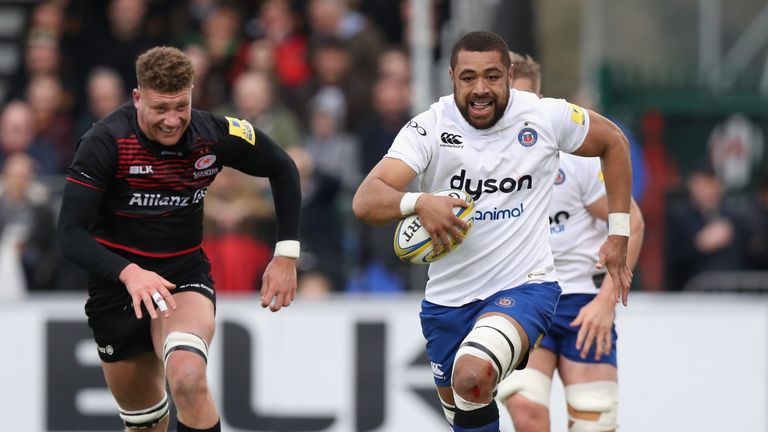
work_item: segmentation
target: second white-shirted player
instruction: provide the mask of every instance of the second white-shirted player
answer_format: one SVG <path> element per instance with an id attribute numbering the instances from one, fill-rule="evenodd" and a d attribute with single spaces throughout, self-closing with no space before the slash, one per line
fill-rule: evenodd
<path id="1" fill-rule="evenodd" d="M 549 243 L 548 208 L 560 151 L 601 158 L 608 187 L 607 194 L 612 223 L 610 235 L 600 251 L 601 261 L 617 283 L 614 298 L 626 301 L 632 274 L 626 263 L 631 182 L 631 169 L 627 140 L 616 125 L 599 115 L 558 99 L 541 99 L 529 93 L 510 90 L 510 60 L 505 42 L 492 32 L 472 32 L 462 37 L 453 47 L 450 72 L 455 94 L 444 97 L 404 126 L 387 154 L 368 175 L 353 198 L 353 212 L 366 223 L 386 224 L 416 212 L 438 248 L 467 225 L 453 214 L 451 207 L 467 205 L 461 200 L 422 193 L 403 193 L 409 183 L 419 176 L 421 192 L 430 192 L 448 188 L 463 189 L 474 197 L 476 208 L 474 226 L 459 248 L 431 266 L 420 318 L 438 393 L 454 431 L 499 432 L 499 413 L 492 396 L 499 382 L 514 370 L 524 367 L 529 351 L 549 328 L 560 293 Z"/>
<path id="2" fill-rule="evenodd" d="M 550 240 L 562 293 L 551 328 L 536 351 L 531 354 L 527 368 L 503 380 L 499 385 L 498 398 L 509 410 L 517 432 L 548 432 L 550 428 L 549 400 L 553 374 L 556 368 L 564 384 L 569 420 L 569 430 L 573 432 L 606 432 L 615 430 L 618 404 L 616 336 L 614 325 L 615 309 L 610 278 L 595 270 L 596 255 L 608 232 L 605 222 L 608 214 L 600 161 L 595 158 L 582 158 L 562 153 L 550 207 L 549 218 L 551 235 Z M 540 94 L 540 66 L 531 58 L 512 53 L 513 71 L 512 88 Z M 632 199 L 630 211 L 631 233 L 628 246 L 628 260 L 631 266 L 636 262 L 643 238 L 644 224 L 639 207 Z"/>

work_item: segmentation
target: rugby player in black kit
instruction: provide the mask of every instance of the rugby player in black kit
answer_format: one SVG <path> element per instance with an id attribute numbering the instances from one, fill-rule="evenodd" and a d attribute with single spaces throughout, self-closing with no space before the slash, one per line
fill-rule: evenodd
<path id="1" fill-rule="evenodd" d="M 179 49 L 158 46 L 142 54 L 136 62 L 138 88 L 133 90 L 132 100 L 95 125 L 81 138 L 67 178 L 60 215 L 59 240 L 63 254 L 89 272 L 86 314 L 95 339 L 107 383 L 119 407 L 120 415 L 127 429 L 166 431 L 168 427 L 168 400 L 165 390 L 166 378 L 177 410 L 178 431 L 221 431 L 219 417 L 207 385 L 206 368 L 209 345 L 214 333 L 215 292 L 208 261 L 200 246 L 202 238 L 203 201 L 207 188 L 225 165 L 255 176 L 268 177 L 273 191 L 277 220 L 275 255 L 265 271 L 261 293 L 262 306 L 277 311 L 291 303 L 296 291 L 296 259 L 299 255 L 300 186 L 297 170 L 291 159 L 270 138 L 245 121 L 194 110 L 191 106 L 193 66 Z"/>

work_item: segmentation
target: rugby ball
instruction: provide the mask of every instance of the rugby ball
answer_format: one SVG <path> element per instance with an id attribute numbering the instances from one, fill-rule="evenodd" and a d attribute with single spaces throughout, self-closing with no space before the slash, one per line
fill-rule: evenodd
<path id="1" fill-rule="evenodd" d="M 450 246 L 439 253 L 434 253 L 432 239 L 427 231 L 421 224 L 418 215 L 414 214 L 404 218 L 398 223 L 394 237 L 394 252 L 402 261 L 417 264 L 428 264 L 441 259 L 457 247 L 458 243 L 456 239 L 452 239 Z M 461 233 L 463 238 L 466 236 L 474 221 L 475 206 L 472 197 L 464 191 L 451 189 L 432 192 L 433 195 L 446 196 L 462 199 L 470 204 L 467 208 L 459 207 L 453 207 L 454 214 L 469 224 L 469 228 Z"/>

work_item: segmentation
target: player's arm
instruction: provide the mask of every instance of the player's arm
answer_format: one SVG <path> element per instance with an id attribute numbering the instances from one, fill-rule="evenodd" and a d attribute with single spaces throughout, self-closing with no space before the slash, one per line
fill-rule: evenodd
<path id="1" fill-rule="evenodd" d="M 415 212 L 432 239 L 438 252 L 451 244 L 451 237 L 461 244 L 462 236 L 461 232 L 468 229 L 467 223 L 456 216 L 452 209 L 456 206 L 467 207 L 467 203 L 460 199 L 443 196 L 437 196 L 425 193 L 420 194 L 403 191 L 412 180 L 416 177 L 417 173 L 403 161 L 395 158 L 385 157 L 374 167 L 358 188 L 353 199 L 353 211 L 356 217 L 366 223 L 380 225 L 396 221 Z"/>
<path id="2" fill-rule="evenodd" d="M 117 281 L 121 271 L 130 264 L 128 260 L 112 252 L 95 240 L 89 232 L 89 228 L 94 221 L 104 192 L 69 176 L 64 187 L 58 225 L 58 241 L 60 250 L 64 256 L 90 273 L 109 280 Z"/>
<path id="3" fill-rule="evenodd" d="M 595 359 L 599 360 L 602 356 L 610 354 L 612 347 L 612 330 L 615 314 L 614 287 L 610 275 L 606 275 L 597 296 L 580 310 L 578 316 L 569 324 L 574 327 L 579 326 L 576 342 L 576 347 L 580 352 L 581 358 L 586 358 L 593 344 L 595 345 Z M 638 259 L 644 235 L 644 221 L 639 207 L 633 198 L 630 205 L 630 212 L 631 232 L 628 243 L 627 260 L 629 267 L 633 269 Z M 606 221 L 608 220 L 608 207 L 607 200 L 605 195 L 593 203 L 586 206 L 589 213 L 594 217 Z"/>
<path id="4" fill-rule="evenodd" d="M 631 179 L 632 173 L 628 140 L 618 126 L 594 111 L 589 111 L 589 129 L 583 143 L 573 154 L 600 158 L 605 181 L 609 218 L 609 237 L 600 250 L 598 266 L 607 268 L 609 274 L 614 282 L 614 299 L 619 300 L 626 306 L 633 273 L 627 264 L 627 252 L 630 228 L 629 215 L 631 196 Z"/>
<path id="5" fill-rule="evenodd" d="M 176 286 L 155 273 L 144 269 L 108 249 L 94 239 L 88 230 L 95 220 L 107 184 L 114 173 L 112 169 L 117 158 L 112 144 L 101 141 L 95 133 L 86 135 L 78 147 L 73 164 L 69 167 L 67 180 L 63 192 L 58 225 L 58 243 L 63 255 L 90 273 L 110 280 L 122 282 L 131 296 L 137 319 L 142 317 L 141 302 L 154 320 L 158 316 L 153 304 L 153 296 L 159 294 L 172 309 L 177 308 L 169 290 Z M 159 300 L 155 300 L 166 318 L 170 315 L 166 306 Z"/>
<path id="6" fill-rule="evenodd" d="M 358 188 L 354 196 L 352 204 L 353 212 L 357 218 L 366 223 L 377 225 L 384 225 L 403 218 L 400 205 L 404 197 L 406 187 L 418 174 L 402 160 L 393 158 L 385 157 L 371 170 Z"/>
<path id="7" fill-rule="evenodd" d="M 273 313 L 290 304 L 295 299 L 297 283 L 296 261 L 300 254 L 299 232 L 300 228 L 301 194 L 298 170 L 291 157 L 267 135 L 244 121 L 237 121 L 242 129 L 234 128 L 232 124 L 233 119 L 227 118 L 222 125 L 228 128 L 228 133 L 223 145 L 218 152 L 221 156 L 224 164 L 250 175 L 269 178 L 275 206 L 277 229 L 277 242 L 275 246 L 275 256 L 266 268 L 262 281 L 261 295 L 262 307 L 269 307 Z"/>
<path id="8" fill-rule="evenodd" d="M 258 129 L 254 129 L 254 135 L 255 139 L 253 144 L 238 137 L 229 137 L 227 144 L 218 151 L 222 155 L 224 164 L 250 175 L 269 179 L 274 201 L 277 223 L 277 241 L 299 241 L 301 202 L 301 191 L 298 170 L 290 156 L 267 135 Z"/>
<path id="9" fill-rule="evenodd" d="M 644 237 L 645 222 L 641 211 L 634 198 L 631 198 L 630 207 L 630 233 L 627 250 L 627 263 L 630 269 L 634 269 L 638 260 Z M 607 222 L 609 211 L 606 197 L 602 197 L 593 203 L 587 206 L 588 212 L 594 217 Z"/>

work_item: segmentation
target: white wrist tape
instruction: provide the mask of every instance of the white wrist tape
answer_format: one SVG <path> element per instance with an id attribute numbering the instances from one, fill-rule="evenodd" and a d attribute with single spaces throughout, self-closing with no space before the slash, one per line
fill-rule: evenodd
<path id="1" fill-rule="evenodd" d="M 608 216 L 608 235 L 616 235 L 625 236 L 629 237 L 630 233 L 630 217 L 629 213 L 610 213 Z"/>
<path id="2" fill-rule="evenodd" d="M 295 240 L 285 240 L 279 241 L 275 244 L 274 256 L 279 256 L 292 258 L 297 259 L 300 255 L 300 242 Z"/>
<path id="3" fill-rule="evenodd" d="M 411 192 L 406 192 L 400 202 L 400 211 L 403 216 L 407 216 L 412 215 L 415 211 L 415 206 L 418 199 L 424 193 L 420 192 L 415 193 Z"/>

